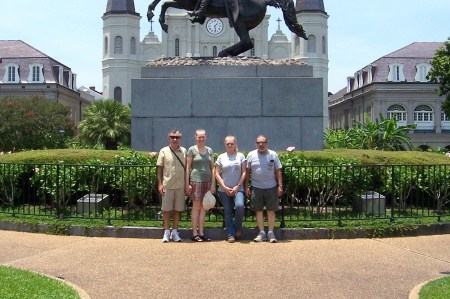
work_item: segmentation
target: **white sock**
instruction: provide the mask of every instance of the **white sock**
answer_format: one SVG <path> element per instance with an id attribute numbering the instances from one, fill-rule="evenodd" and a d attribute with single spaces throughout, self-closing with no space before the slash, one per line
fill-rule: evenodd
<path id="1" fill-rule="evenodd" d="M 264 234 L 265 235 L 266 234 L 265 231 L 261 230 L 263 231 L 260 231 L 260 234 Z"/>
<path id="2" fill-rule="evenodd" d="M 164 232 L 164 234 L 165 234 L 169 235 L 170 233 L 170 229 L 166 229 Z"/>
<path id="3" fill-rule="evenodd" d="M 177 233 L 177 229 L 172 229 L 172 233 L 176 233 L 175 234 Z"/>

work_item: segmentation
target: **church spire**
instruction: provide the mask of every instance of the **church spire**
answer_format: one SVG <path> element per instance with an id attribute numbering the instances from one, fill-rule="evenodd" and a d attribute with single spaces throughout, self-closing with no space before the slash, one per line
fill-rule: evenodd
<path id="1" fill-rule="evenodd" d="M 296 3 L 296 11 L 297 13 L 309 11 L 307 12 L 321 12 L 325 14 L 327 14 L 326 13 L 323 0 L 297 0 Z"/>
<path id="2" fill-rule="evenodd" d="M 128 14 L 135 15 L 139 16 L 139 15 L 135 10 L 134 0 L 108 0 L 105 14 L 103 15 L 116 14 Z"/>

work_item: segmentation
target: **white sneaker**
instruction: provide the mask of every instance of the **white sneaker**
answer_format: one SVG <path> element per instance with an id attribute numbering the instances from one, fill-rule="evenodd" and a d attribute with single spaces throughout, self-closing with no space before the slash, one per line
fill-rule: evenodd
<path id="1" fill-rule="evenodd" d="M 268 232 L 268 238 L 270 243 L 277 243 L 277 240 L 273 232 Z"/>
<path id="2" fill-rule="evenodd" d="M 178 232 L 172 232 L 170 237 L 172 241 L 177 242 L 181 242 L 182 240 L 179 235 Z"/>
<path id="3" fill-rule="evenodd" d="M 171 233 L 165 232 L 163 237 L 162 240 L 163 243 L 168 243 L 170 238 L 170 234 Z"/>
<path id="4" fill-rule="evenodd" d="M 262 242 L 267 240 L 267 237 L 265 232 L 261 232 L 254 238 L 254 242 Z"/>

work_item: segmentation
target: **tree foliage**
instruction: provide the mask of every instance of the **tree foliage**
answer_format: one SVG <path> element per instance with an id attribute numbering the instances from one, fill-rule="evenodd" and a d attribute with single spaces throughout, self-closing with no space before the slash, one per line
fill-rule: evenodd
<path id="1" fill-rule="evenodd" d="M 410 140 L 409 133 L 410 131 L 415 129 L 416 125 L 397 126 L 397 121 L 393 118 L 387 119 L 380 114 L 380 122 L 378 119 L 374 122 L 367 117 L 365 122 L 354 121 L 353 125 L 350 129 L 346 130 L 343 129 L 335 130 L 328 129 L 324 135 L 326 146 L 334 149 L 338 148 L 357 149 L 371 149 L 393 151 L 403 150 L 406 146 L 409 150 L 413 147 Z"/>
<path id="2" fill-rule="evenodd" d="M 437 50 L 436 53 L 431 62 L 432 68 L 428 74 L 428 78 L 433 82 L 439 83 L 439 95 L 446 97 L 444 101 L 442 106 L 443 110 L 447 116 L 450 116 L 450 39 L 444 43 L 444 45 Z"/>
<path id="3" fill-rule="evenodd" d="M 69 117 L 69 109 L 61 104 L 50 101 L 42 97 L 33 97 L 29 98 L 4 98 L 0 99 L 0 113 L 1 117 L 0 126 L 0 151 L 14 151 L 59 148 L 64 147 L 64 137 L 68 137 L 73 135 L 73 128 L 72 123 Z M 65 131 L 62 137 L 60 133 L 61 129 Z"/>
<path id="4" fill-rule="evenodd" d="M 99 145 L 103 146 L 106 149 L 118 149 L 119 144 L 128 145 L 130 144 L 131 127 L 131 111 L 130 107 L 122 104 L 114 100 L 104 100 L 100 101 L 97 101 L 92 105 L 85 109 L 83 113 L 83 121 L 80 122 L 79 126 L 80 132 L 79 136 L 80 140 L 92 146 Z"/>

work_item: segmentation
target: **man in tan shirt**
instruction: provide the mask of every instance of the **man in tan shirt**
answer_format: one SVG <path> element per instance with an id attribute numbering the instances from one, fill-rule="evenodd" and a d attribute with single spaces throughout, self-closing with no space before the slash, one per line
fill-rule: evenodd
<path id="1" fill-rule="evenodd" d="M 182 135 L 179 130 L 171 130 L 168 135 L 169 145 L 160 150 L 157 162 L 157 168 L 158 190 L 162 198 L 161 210 L 163 211 L 164 234 L 162 242 L 168 242 L 172 240 L 179 243 L 181 240 L 178 233 L 178 224 L 181 212 L 185 210 L 185 171 L 184 167 L 186 159 L 186 149 L 180 146 Z M 172 232 L 170 232 L 170 221 L 173 212 L 173 221 Z"/>

